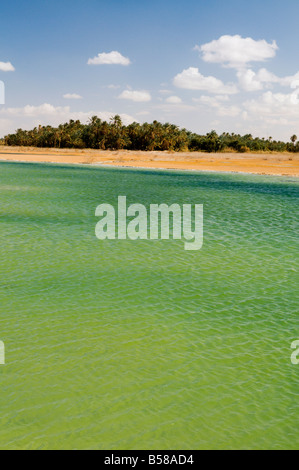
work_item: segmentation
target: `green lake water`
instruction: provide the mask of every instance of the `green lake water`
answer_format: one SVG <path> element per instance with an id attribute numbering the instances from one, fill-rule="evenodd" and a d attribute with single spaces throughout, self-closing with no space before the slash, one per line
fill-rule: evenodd
<path id="1" fill-rule="evenodd" d="M 0 337 L 6 347 L 6 365 L 0 366 L 0 449 L 214 449 L 299 448 L 299 367 L 291 364 L 291 343 L 299 338 L 298 305 L 298 179 L 248 175 L 152 171 L 13 163 L 1 163 L 0 169 Z M 186 252 L 181 240 L 146 241 L 116 240 L 99 241 L 95 236 L 95 208 L 102 203 L 116 204 L 118 195 L 127 195 L 128 204 L 204 204 L 204 246 L 200 251 Z"/>

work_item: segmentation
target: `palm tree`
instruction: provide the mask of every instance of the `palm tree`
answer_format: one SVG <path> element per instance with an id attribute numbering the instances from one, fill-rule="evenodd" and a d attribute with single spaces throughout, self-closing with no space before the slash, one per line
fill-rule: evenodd
<path id="1" fill-rule="evenodd" d="M 291 141 L 294 145 L 298 139 L 297 136 L 298 135 L 294 135 L 291 137 Z"/>

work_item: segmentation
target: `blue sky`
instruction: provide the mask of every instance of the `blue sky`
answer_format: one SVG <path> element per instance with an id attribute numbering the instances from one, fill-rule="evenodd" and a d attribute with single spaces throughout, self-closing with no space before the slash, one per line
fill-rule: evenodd
<path id="1" fill-rule="evenodd" d="M 6 85 L 5 104 L 0 104 L 0 136 L 13 131 L 18 127 L 31 128 L 40 123 L 56 125 L 71 118 L 86 121 L 90 115 L 96 114 L 105 119 L 114 114 L 121 114 L 125 122 L 136 120 L 140 122 L 158 120 L 171 122 L 200 133 L 212 130 L 246 133 L 289 140 L 290 135 L 299 133 L 299 67 L 298 54 L 299 32 L 298 28 L 299 0 L 264 0 L 260 1 L 228 0 L 184 0 L 153 0 L 145 2 L 134 0 L 77 0 L 45 1 L 2 0 L 0 16 L 0 79 Z M 99 65 L 88 64 L 89 59 Z"/>

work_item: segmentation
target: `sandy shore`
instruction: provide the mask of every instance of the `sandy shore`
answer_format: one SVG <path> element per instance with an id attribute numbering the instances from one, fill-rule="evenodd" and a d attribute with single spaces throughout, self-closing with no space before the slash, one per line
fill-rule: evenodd
<path id="1" fill-rule="evenodd" d="M 248 154 L 226 153 L 209 154 L 199 152 L 185 153 L 158 152 L 113 151 L 54 149 L 44 149 L 13 147 L 8 147 L 2 146 L 0 149 L 0 161 L 15 161 L 49 163 L 90 164 L 97 164 L 127 167 L 168 169 L 213 171 L 226 172 L 242 172 L 258 174 L 294 176 L 299 177 L 299 154 Z"/>

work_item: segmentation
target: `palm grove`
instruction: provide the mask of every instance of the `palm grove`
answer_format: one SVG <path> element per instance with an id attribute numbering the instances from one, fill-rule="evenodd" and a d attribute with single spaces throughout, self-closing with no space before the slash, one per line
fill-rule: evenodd
<path id="1" fill-rule="evenodd" d="M 163 124 L 157 122 L 140 124 L 135 122 L 127 126 L 123 125 L 120 116 L 116 115 L 109 122 L 103 121 L 96 116 L 92 117 L 87 124 L 72 120 L 55 128 L 51 126 L 40 126 L 28 131 L 19 129 L 13 134 L 7 135 L 3 140 L 4 144 L 10 146 L 21 146 L 55 148 L 100 149 L 104 150 L 108 149 L 117 150 L 124 149 L 129 150 L 156 151 L 194 151 L 215 152 L 228 151 L 245 152 L 256 151 L 299 152 L 299 143 L 295 135 L 291 137 L 291 142 L 287 143 L 271 139 L 254 138 L 250 133 L 243 136 L 232 133 L 225 133 L 218 135 L 215 130 L 205 135 L 196 134 L 169 123 Z"/>

